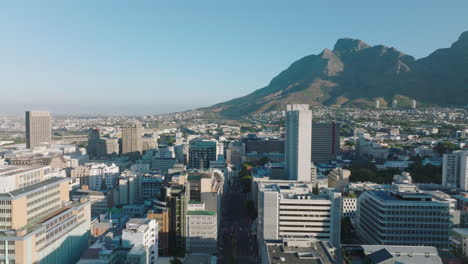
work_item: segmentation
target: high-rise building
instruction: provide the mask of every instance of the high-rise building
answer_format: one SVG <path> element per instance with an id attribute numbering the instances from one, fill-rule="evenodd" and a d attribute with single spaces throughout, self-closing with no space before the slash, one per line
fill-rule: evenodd
<path id="1" fill-rule="evenodd" d="M 286 166 L 285 170 L 287 178 L 291 180 L 306 181 L 310 181 L 311 154 L 312 136 L 312 113 L 307 104 L 293 104 L 286 106 L 286 135 L 285 154 Z"/>
<path id="2" fill-rule="evenodd" d="M 315 162 L 327 162 L 335 159 L 340 152 L 340 127 L 334 122 L 330 123 L 313 123 L 312 126 L 312 161 Z"/>
<path id="3" fill-rule="evenodd" d="M 380 108 L 380 101 L 381 100 L 377 99 L 375 101 L 375 108 L 378 109 Z"/>
<path id="4" fill-rule="evenodd" d="M 412 109 L 416 109 L 416 107 L 417 103 L 415 99 L 414 98 L 411 102 L 411 107 Z"/>
<path id="5" fill-rule="evenodd" d="M 262 181 L 258 182 L 258 232 L 259 241 L 268 240 L 277 240 L 283 238 L 314 238 L 318 240 L 329 241 L 334 247 L 338 247 L 340 243 L 341 201 L 341 193 L 329 189 L 325 189 L 317 195 L 312 194 L 313 185 L 308 183 L 302 183 L 295 181 L 273 181 Z"/>
<path id="6" fill-rule="evenodd" d="M 141 122 L 137 121 L 132 121 L 134 122 L 127 122 L 122 129 L 122 154 L 131 153 L 141 153 L 142 151 L 142 129 Z"/>
<path id="7" fill-rule="evenodd" d="M 79 259 L 82 252 L 87 248 L 90 235 L 90 203 L 85 199 L 74 201 L 69 201 L 69 178 L 51 177 L 48 167 L 26 166 L 10 166 L 2 169 L 0 173 L 3 188 L 0 194 L 0 204 L 2 215 L 0 219 L 0 262 L 5 263 L 75 263 Z"/>
<path id="8" fill-rule="evenodd" d="M 400 178 L 399 183 L 394 183 L 389 191 L 366 191 L 359 196 L 356 213 L 356 229 L 358 235 L 364 243 L 369 244 L 388 245 L 417 246 L 421 245 L 438 247 L 439 248 L 448 248 L 450 244 L 449 236 L 452 225 L 452 220 L 454 209 L 454 201 L 449 197 L 444 197 L 443 193 L 432 193 L 420 191 L 415 185 L 404 183 Z"/>
<path id="9" fill-rule="evenodd" d="M 454 151 L 450 154 L 443 154 L 443 159 L 442 184 L 447 187 L 455 188 L 460 189 L 466 191 L 468 190 L 468 151 L 458 150 L 460 151 Z"/>
<path id="10" fill-rule="evenodd" d="M 240 142 L 230 142 L 227 147 L 226 152 L 226 162 L 230 164 L 234 165 L 238 167 L 242 165 L 242 159 L 246 152 L 246 148 L 244 143 Z"/>
<path id="11" fill-rule="evenodd" d="M 398 106 L 398 101 L 397 100 L 393 100 L 392 103 L 392 108 L 397 108 Z"/>
<path id="12" fill-rule="evenodd" d="M 188 204 L 188 210 L 186 214 L 186 219 L 185 223 L 186 235 L 185 239 L 186 243 L 186 251 L 190 253 L 196 253 L 215 254 L 217 251 L 217 244 L 218 224 L 217 213 L 213 211 L 205 210 L 203 202 L 189 201 Z"/>
<path id="13" fill-rule="evenodd" d="M 115 155 L 119 154 L 119 140 L 118 138 L 114 138 L 110 137 L 112 138 L 101 138 L 99 146 L 98 153 L 99 156 L 112 155 L 114 154 Z"/>
<path id="14" fill-rule="evenodd" d="M 189 160 L 188 167 L 192 169 L 205 169 L 209 168 L 209 162 L 216 160 L 217 156 L 217 141 L 208 140 L 201 138 L 197 138 L 190 141 L 189 146 Z"/>
<path id="15" fill-rule="evenodd" d="M 34 149 L 38 147 L 44 147 L 49 148 L 51 143 L 51 138 L 52 134 L 51 127 L 51 116 L 49 112 L 43 111 L 26 111 L 26 148 L 30 149 Z"/>
<path id="16" fill-rule="evenodd" d="M 91 157 L 89 158 L 94 158 L 98 156 L 99 152 L 99 149 L 101 142 L 100 143 L 101 138 L 99 129 L 94 129 L 88 139 L 87 152 L 87 154 Z"/>

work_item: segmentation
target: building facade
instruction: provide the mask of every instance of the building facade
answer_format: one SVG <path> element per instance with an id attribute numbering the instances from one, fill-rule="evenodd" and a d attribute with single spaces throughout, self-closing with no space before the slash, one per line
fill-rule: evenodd
<path id="1" fill-rule="evenodd" d="M 335 159 L 340 152 L 340 126 L 333 122 L 331 123 L 312 123 L 312 160 L 314 162 L 327 162 Z"/>
<path id="2" fill-rule="evenodd" d="M 42 111 L 26 111 L 26 148 L 30 149 L 34 149 L 38 147 L 42 147 L 49 148 L 51 144 L 51 138 L 52 134 L 51 125 L 51 117 L 50 112 Z"/>
<path id="3" fill-rule="evenodd" d="M 262 181 L 258 183 L 258 233 L 259 241 L 268 240 L 277 240 L 284 237 L 295 238 L 314 238 L 318 240 L 328 241 L 334 246 L 339 246 L 340 240 L 341 212 L 341 194 L 328 189 L 323 190 L 320 194 L 316 195 L 312 194 L 312 185 L 307 183 L 302 183 L 291 181 Z"/>
<path id="4" fill-rule="evenodd" d="M 134 122 L 127 122 L 122 128 L 122 154 L 133 153 L 140 153 L 141 155 L 142 149 L 142 127 L 141 122 L 137 121 L 132 121 Z"/>
<path id="5" fill-rule="evenodd" d="M 192 169 L 205 169 L 209 168 L 209 162 L 217 159 L 217 143 L 216 141 L 201 139 L 203 138 L 197 138 L 189 142 L 189 160 L 188 167 Z"/>
<path id="6" fill-rule="evenodd" d="M 312 141 L 311 143 L 312 135 L 312 113 L 309 109 L 309 105 L 303 104 L 286 105 L 286 133 L 285 156 L 286 166 L 285 171 L 288 179 L 302 181 L 310 181 L 311 153 Z"/>
<path id="7" fill-rule="evenodd" d="M 468 151 L 454 151 L 450 154 L 444 154 L 443 157 L 442 185 L 448 187 L 455 188 L 466 191 L 468 190 Z"/>
<path id="8" fill-rule="evenodd" d="M 416 186 L 409 184 L 393 184 L 389 191 L 367 191 L 359 196 L 356 215 L 356 225 L 357 233 L 364 243 L 369 244 L 392 245 L 404 245 L 408 246 L 419 245 L 432 246 L 440 248 L 449 248 L 449 232 L 452 225 L 452 216 L 453 210 L 451 201 L 435 198 L 429 193 L 419 191 Z"/>

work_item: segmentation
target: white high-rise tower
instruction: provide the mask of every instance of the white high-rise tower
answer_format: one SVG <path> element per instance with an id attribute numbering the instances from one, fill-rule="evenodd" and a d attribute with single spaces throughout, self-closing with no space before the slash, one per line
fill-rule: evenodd
<path id="1" fill-rule="evenodd" d="M 286 165 L 285 172 L 288 179 L 302 181 L 311 181 L 311 150 L 312 120 L 312 113 L 307 104 L 293 104 L 286 106 L 286 132 L 285 155 Z"/>

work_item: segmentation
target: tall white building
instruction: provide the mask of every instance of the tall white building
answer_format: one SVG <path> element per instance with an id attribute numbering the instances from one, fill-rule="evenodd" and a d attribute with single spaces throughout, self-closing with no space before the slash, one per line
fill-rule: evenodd
<path id="1" fill-rule="evenodd" d="M 338 247 L 340 242 L 341 200 L 341 194 L 330 189 L 326 189 L 317 195 L 312 195 L 312 184 L 293 181 L 276 181 L 262 181 L 258 183 L 258 233 L 259 241 L 268 240 L 277 240 L 285 237 L 292 238 L 314 238 L 318 240 L 329 241 L 333 246 Z"/>
<path id="2" fill-rule="evenodd" d="M 293 104 L 286 106 L 286 131 L 285 154 L 286 166 L 285 170 L 287 178 L 291 180 L 306 181 L 310 181 L 311 153 L 312 125 L 312 113 L 307 104 Z"/>
<path id="3" fill-rule="evenodd" d="M 468 151 L 463 151 L 454 151 L 450 154 L 443 154 L 443 163 L 442 184 L 445 186 L 459 189 L 467 191 L 468 189 Z"/>

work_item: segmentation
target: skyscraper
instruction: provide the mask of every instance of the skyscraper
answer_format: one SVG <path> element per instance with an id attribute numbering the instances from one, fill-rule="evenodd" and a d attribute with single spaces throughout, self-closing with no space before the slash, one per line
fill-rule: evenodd
<path id="1" fill-rule="evenodd" d="M 453 151 L 452 154 L 444 154 L 443 157 L 442 183 L 442 185 L 453 188 L 455 188 L 467 191 L 468 189 L 468 151 L 464 151 L 460 150 L 461 151 Z"/>
<path id="2" fill-rule="evenodd" d="M 87 152 L 89 154 L 90 158 L 94 158 L 98 156 L 99 151 L 100 139 L 101 141 L 100 133 L 99 129 L 94 129 L 88 139 Z"/>
<path id="3" fill-rule="evenodd" d="M 142 152 L 142 127 L 140 122 L 138 121 L 134 121 L 132 122 L 127 122 L 122 129 L 122 154 L 131 153 Z"/>
<path id="4" fill-rule="evenodd" d="M 38 147 L 46 147 L 46 148 L 50 147 L 51 141 L 51 116 L 49 112 L 43 111 L 26 111 L 26 147 L 29 149 L 34 149 Z"/>
<path id="5" fill-rule="evenodd" d="M 326 162 L 332 160 L 334 160 L 340 151 L 340 138 L 339 134 L 340 126 L 333 122 L 331 123 L 314 123 L 312 126 L 312 162 Z"/>
<path id="6" fill-rule="evenodd" d="M 189 146 L 189 168 L 200 169 L 209 169 L 209 161 L 215 161 L 217 158 L 217 142 L 200 138 L 197 138 L 190 141 Z"/>
<path id="7" fill-rule="evenodd" d="M 286 166 L 285 170 L 287 178 L 291 180 L 306 181 L 310 181 L 311 177 L 310 168 L 311 168 L 312 122 L 312 113 L 307 104 L 293 104 L 286 106 L 286 135 L 285 154 Z"/>

